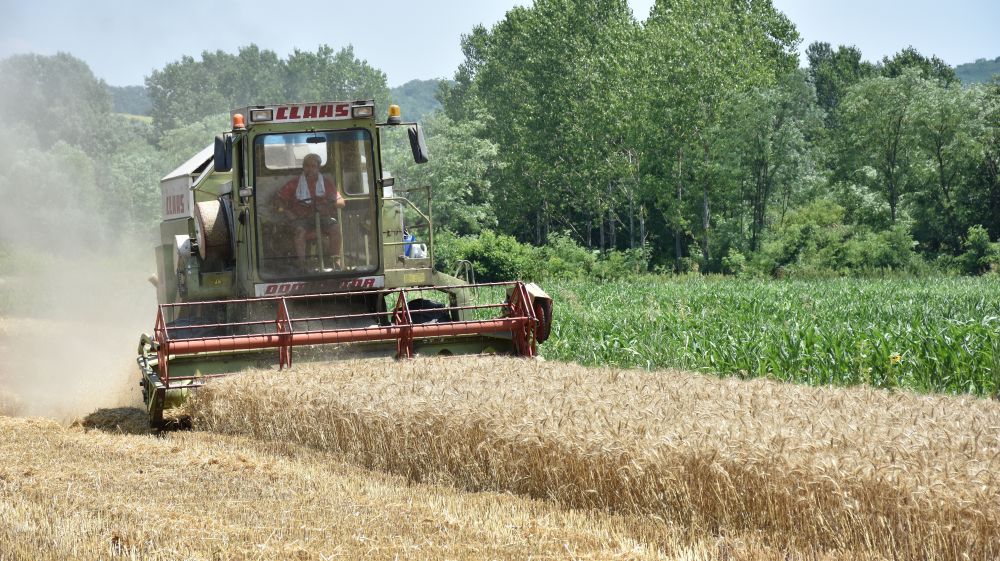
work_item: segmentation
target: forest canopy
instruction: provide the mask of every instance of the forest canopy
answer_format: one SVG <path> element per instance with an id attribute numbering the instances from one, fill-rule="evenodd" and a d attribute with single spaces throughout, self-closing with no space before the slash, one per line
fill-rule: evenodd
<path id="1" fill-rule="evenodd" d="M 404 145 L 386 145 L 387 164 L 399 181 L 433 185 L 438 229 L 452 236 L 490 235 L 522 244 L 561 249 L 581 267 L 621 254 L 634 270 L 690 271 L 769 275 L 838 274 L 886 270 L 922 273 L 930 270 L 979 273 L 997 268 L 1000 230 L 1000 81 L 963 87 L 965 72 L 905 45 L 895 55 L 869 62 L 856 47 L 817 42 L 803 47 L 793 23 L 767 0 L 736 3 L 720 0 L 659 0 L 645 21 L 637 20 L 624 0 L 537 0 L 530 6 L 513 8 L 493 27 L 477 26 L 461 39 L 464 59 L 451 80 L 412 83 L 391 92 L 383 72 L 356 57 L 351 46 L 294 52 L 285 57 L 250 44 L 233 53 L 218 51 L 183 57 L 151 73 L 143 87 L 110 88 L 73 55 L 16 55 L 0 60 L 0 123 L 3 127 L 0 196 L 39 208 L 35 221 L 56 223 L 71 214 L 96 217 L 136 236 L 149 236 L 158 220 L 158 178 L 204 146 L 227 125 L 226 115 L 233 106 L 289 100 L 375 99 L 381 113 L 391 100 L 403 102 L 426 123 L 433 159 L 427 167 L 407 163 Z M 22 208 L 6 204 L 0 212 L 0 241 L 26 238 Z M 70 182 L 87 204 L 47 196 Z"/>

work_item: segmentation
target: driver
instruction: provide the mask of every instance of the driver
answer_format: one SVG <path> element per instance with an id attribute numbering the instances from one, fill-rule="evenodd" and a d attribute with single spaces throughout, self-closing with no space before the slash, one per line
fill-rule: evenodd
<path id="1" fill-rule="evenodd" d="M 302 174 L 290 180 L 281 187 L 276 198 L 279 212 L 294 228 L 294 244 L 300 266 L 305 269 L 306 261 L 306 247 L 307 233 L 316 231 L 316 211 L 320 217 L 320 228 L 324 237 L 324 253 L 334 255 L 334 267 L 339 269 L 342 239 L 339 229 L 332 215 L 334 210 L 345 207 L 346 202 L 339 192 L 336 184 L 331 178 L 320 173 L 321 159 L 318 154 L 310 153 L 305 156 L 302 163 Z"/>

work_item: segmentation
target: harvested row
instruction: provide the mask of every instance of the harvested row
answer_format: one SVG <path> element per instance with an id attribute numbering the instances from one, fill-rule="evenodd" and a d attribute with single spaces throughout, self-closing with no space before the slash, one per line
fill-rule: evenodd
<path id="1" fill-rule="evenodd" d="M 286 374 L 264 371 L 227 378 L 203 391 L 191 407 L 197 428 L 282 442 L 291 441 L 335 452 L 362 466 L 401 474 L 412 480 L 451 484 L 469 490 L 501 490 L 554 500 L 566 506 L 603 509 L 687 528 L 696 536 L 753 535 L 769 546 L 808 557 L 838 552 L 856 558 L 997 558 L 1000 548 L 1000 404 L 971 398 L 927 397 L 865 389 L 821 389 L 758 381 L 723 380 L 684 373 L 587 369 L 573 365 L 494 358 L 465 358 L 406 361 L 356 361 L 327 366 L 301 366 Z"/>
<path id="2" fill-rule="evenodd" d="M 41 561 L 129 559 L 156 560 L 222 560 L 445 559 L 756 559 L 776 556 L 765 548 L 720 540 L 684 546 L 661 527 L 660 538 L 677 545 L 669 557 L 632 536 L 635 522 L 627 517 L 564 510 L 548 503 L 500 494 L 469 494 L 432 486 L 413 485 L 399 477 L 365 471 L 336 461 L 328 455 L 303 446 L 286 446 L 215 434 L 183 432 L 159 437 L 63 427 L 49 420 L 0 418 L 0 561 Z M 131 430 L 144 422 L 144 412 L 132 409 L 133 414 L 111 411 L 89 416 L 82 425 Z"/>

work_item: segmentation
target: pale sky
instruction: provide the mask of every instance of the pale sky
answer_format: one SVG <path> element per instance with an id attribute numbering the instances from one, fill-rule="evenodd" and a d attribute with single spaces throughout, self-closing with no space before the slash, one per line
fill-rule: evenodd
<path id="1" fill-rule="evenodd" d="M 512 6 L 531 2 L 511 0 L 473 0 L 349 2 L 338 0 L 299 0 L 294 3 L 256 0 L 90 0 L 0 0 L 0 57 L 27 52 L 50 55 L 63 50 L 85 61 L 97 76 L 117 86 L 142 84 L 145 76 L 186 54 L 199 58 L 202 50 L 234 52 L 252 42 L 285 58 L 294 48 L 310 51 L 325 43 L 336 49 L 352 43 L 357 57 L 386 72 L 391 87 L 413 79 L 450 77 L 462 60 L 459 38 L 477 24 L 494 25 Z M 773 0 L 776 7 L 788 15 L 803 36 L 802 49 L 815 40 L 858 46 L 867 60 L 878 60 L 911 44 L 926 55 L 936 54 L 951 65 L 1000 56 L 1000 41 L 995 30 L 1000 26 L 1000 0 Z M 645 19 L 654 0 L 628 0 L 638 20 Z"/>

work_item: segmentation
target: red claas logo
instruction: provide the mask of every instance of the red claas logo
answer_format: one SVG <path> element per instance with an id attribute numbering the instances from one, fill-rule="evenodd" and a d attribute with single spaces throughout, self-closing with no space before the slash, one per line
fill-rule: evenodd
<path id="1" fill-rule="evenodd" d="M 170 215 L 183 214 L 186 212 L 185 197 L 184 193 L 179 195 L 173 195 L 165 196 L 164 201 L 164 215 Z"/>
<path id="2" fill-rule="evenodd" d="M 279 106 L 276 110 L 275 121 L 288 121 L 312 119 L 320 119 L 343 118 L 350 116 L 350 105 L 346 103 L 340 104 L 324 104 Z"/>

